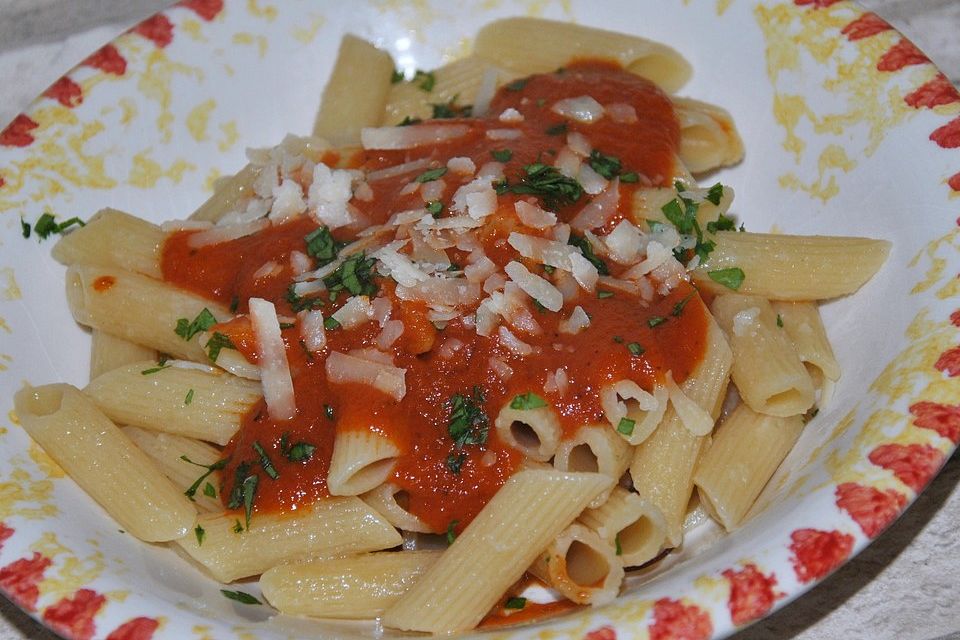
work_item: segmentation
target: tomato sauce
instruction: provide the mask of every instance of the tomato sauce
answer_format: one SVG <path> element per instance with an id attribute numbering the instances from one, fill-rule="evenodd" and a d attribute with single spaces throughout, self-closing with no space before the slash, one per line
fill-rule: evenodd
<path id="1" fill-rule="evenodd" d="M 399 402 L 368 385 L 329 383 L 324 364 L 328 353 L 374 348 L 381 327 L 372 321 L 349 330 L 327 330 L 327 346 L 316 354 L 305 351 L 296 322 L 281 326 L 294 383 L 298 417 L 282 423 L 270 419 L 262 403 L 251 410 L 223 454 L 230 459 L 223 472 L 225 496 L 230 494 L 238 466 L 245 463 L 260 475 L 255 504 L 256 511 L 289 511 L 327 495 L 326 477 L 336 433 L 360 428 L 387 435 L 402 452 L 389 480 L 405 492 L 409 510 L 437 532 L 462 530 L 520 465 L 522 456 L 498 438 L 493 424 L 499 410 L 519 394 L 535 392 L 556 409 L 566 438 L 572 436 L 581 425 L 605 423 L 598 392 L 607 383 L 629 378 L 649 390 L 669 372 L 678 383 L 686 379 L 700 361 L 705 346 L 706 314 L 698 292 L 685 282 L 648 304 L 632 294 L 599 285 L 600 295 L 581 292 L 578 303 L 590 317 L 590 327 L 574 336 L 560 332 L 560 321 L 569 316 L 572 304 L 555 313 L 529 306 L 542 332 L 517 335 L 535 351 L 520 359 L 493 337 L 483 337 L 460 317 L 439 329 L 429 322 L 425 303 L 400 300 L 391 279 L 377 276 L 378 294 L 392 300 L 392 318 L 402 320 L 405 332 L 389 350 L 394 366 L 405 369 L 406 394 Z M 621 182 L 619 212 L 609 226 L 630 215 L 632 192 L 639 187 L 671 185 L 680 131 L 668 98 L 652 84 L 606 63 L 583 61 L 551 74 L 538 75 L 500 89 L 487 117 L 444 121 L 469 125 L 468 135 L 442 144 L 401 151 L 366 151 L 351 161 L 368 172 L 427 157 L 442 166 L 452 157 L 470 157 L 478 167 L 492 160 L 492 152 L 507 149 L 512 153 L 503 170 L 508 182 L 516 182 L 529 163 L 551 163 L 572 130 L 585 134 L 595 150 L 620 159 L 623 173 L 636 172 L 636 182 Z M 165 280 L 243 313 L 252 295 L 274 302 L 283 323 L 294 318 L 287 290 L 294 278 L 289 259 L 293 251 L 307 252 L 304 237 L 319 227 L 310 216 L 300 216 L 251 236 L 198 248 L 188 246 L 192 231 L 175 232 L 165 244 L 162 263 Z M 511 260 L 523 261 L 531 272 L 544 275 L 542 266 L 520 257 L 505 241 L 512 230 L 550 238 L 550 230 L 537 231 L 521 225 L 512 205 L 523 196 L 506 192 L 498 198 L 498 209 L 477 233 L 485 253 L 501 270 Z M 366 225 L 382 224 L 395 212 L 424 207 L 421 195 L 399 193 L 417 174 L 409 174 L 370 182 L 373 198 L 351 201 Z M 489 428 L 486 443 L 457 450 L 448 429 L 454 395 L 470 397 L 478 389 Z M 590 95 L 602 104 L 621 103 L 632 106 L 638 117 L 633 124 L 603 118 L 591 125 L 567 120 L 549 109 L 557 100 Z M 257 361 L 256 343 L 248 320 L 243 316 L 217 327 L 251 363 Z M 490 140 L 485 132 L 507 127 L 497 116 L 509 108 L 518 110 L 524 121 L 509 125 L 523 133 L 517 140 Z M 289 461 L 283 448 L 302 441 L 316 447 L 309 460 Z M 576 202 L 551 208 L 562 222 L 571 219 L 591 198 L 585 194 Z M 544 390 L 546 375 L 562 368 L 569 379 L 566 392 Z M 269 455 L 279 477 L 273 480 L 258 470 L 255 443 Z M 489 366 L 492 357 L 508 364 L 514 372 L 506 381 Z M 448 173 L 442 200 L 448 204 L 459 183 L 456 175 Z M 326 319 L 350 296 L 343 293 L 334 302 L 324 297 L 323 315 Z M 353 240 L 361 228 L 343 227 L 332 233 L 337 240 Z M 463 345 L 451 358 L 440 357 L 441 346 L 454 339 Z M 447 253 L 454 264 L 465 264 L 467 253 L 452 248 Z M 270 260 L 279 265 L 269 277 L 253 277 Z M 464 453 L 459 472 L 450 471 L 449 456 Z M 623 269 L 609 262 L 612 275 Z"/>

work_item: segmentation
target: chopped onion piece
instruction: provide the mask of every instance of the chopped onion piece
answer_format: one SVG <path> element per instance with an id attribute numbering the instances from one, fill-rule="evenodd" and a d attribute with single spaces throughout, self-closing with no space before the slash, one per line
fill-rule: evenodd
<path id="1" fill-rule="evenodd" d="M 524 116 L 519 111 L 511 107 L 506 109 L 498 116 L 498 120 L 502 122 L 512 124 L 524 122 Z"/>
<path id="2" fill-rule="evenodd" d="M 477 283 L 482 282 L 495 273 L 497 269 L 496 263 L 483 255 L 480 259 L 468 265 L 464 269 L 464 275 L 468 281 Z"/>
<path id="3" fill-rule="evenodd" d="M 252 275 L 253 280 L 257 280 L 275 275 L 283 269 L 276 262 L 271 260 L 265 263 L 256 271 Z"/>
<path id="4" fill-rule="evenodd" d="M 611 181 L 606 189 L 584 206 L 570 222 L 571 227 L 580 231 L 602 227 L 617 213 L 619 202 L 619 177 Z"/>
<path id="5" fill-rule="evenodd" d="M 379 249 L 369 255 L 379 261 L 378 270 L 381 274 L 391 277 L 400 285 L 410 287 L 426 280 L 429 276 L 413 263 L 406 255 L 399 253 L 396 249 L 403 245 L 407 241 L 397 241 Z"/>
<path id="6" fill-rule="evenodd" d="M 438 350 L 437 355 L 444 360 L 449 360 L 460 350 L 465 346 L 464 342 L 456 338 L 447 338 Z"/>
<path id="7" fill-rule="evenodd" d="M 373 310 L 368 297 L 361 295 L 357 295 L 349 298 L 345 304 L 331 315 L 344 329 L 351 329 L 372 320 L 373 316 Z"/>
<path id="8" fill-rule="evenodd" d="M 361 130 L 361 144 L 366 149 L 395 150 L 413 148 L 425 145 L 436 144 L 462 137 L 470 131 L 470 126 L 462 124 L 424 124 L 420 125 L 372 128 L 367 126 Z"/>
<path id="9" fill-rule="evenodd" d="M 559 332 L 574 335 L 590 326 L 590 319 L 583 308 L 578 305 L 573 310 L 569 318 L 561 321 L 559 327 Z"/>
<path id="10" fill-rule="evenodd" d="M 570 261 L 572 266 L 571 273 L 579 285 L 587 291 L 594 291 L 600 276 L 598 270 L 595 265 L 588 260 L 580 253 L 578 252 L 570 254 Z"/>
<path id="11" fill-rule="evenodd" d="M 296 250 L 291 252 L 290 257 L 290 264 L 294 276 L 300 275 L 310 270 L 313 265 L 311 258 L 302 252 Z"/>
<path id="12" fill-rule="evenodd" d="M 563 99 L 557 102 L 551 107 L 551 111 L 561 116 L 585 123 L 593 123 L 603 117 L 605 111 L 602 105 L 590 96 L 585 95 L 583 96 Z"/>
<path id="13" fill-rule="evenodd" d="M 555 159 L 554 164 L 558 171 L 567 177 L 576 179 L 580 171 L 582 161 L 580 157 L 568 147 L 564 147 L 560 151 Z"/>
<path id="14" fill-rule="evenodd" d="M 614 103 L 606 106 L 606 111 L 610 116 L 613 121 L 619 124 L 633 124 L 639 121 L 636 110 L 633 106 L 626 103 Z"/>
<path id="15" fill-rule="evenodd" d="M 603 239 L 612 260 L 621 264 L 630 264 L 637 260 L 641 247 L 641 238 L 639 230 L 625 218 L 615 227 L 613 231 Z"/>
<path id="16" fill-rule="evenodd" d="M 500 326 L 498 330 L 498 335 L 501 343 L 509 350 L 515 354 L 521 356 L 526 356 L 533 353 L 533 349 L 529 344 L 525 343 L 518 338 L 506 327 Z"/>
<path id="17" fill-rule="evenodd" d="M 329 381 L 335 383 L 357 383 L 369 385 L 385 393 L 397 401 L 401 400 L 406 395 L 405 378 L 406 370 L 389 365 L 335 351 L 331 351 L 325 363 L 326 373 Z"/>
<path id="18" fill-rule="evenodd" d="M 381 331 L 376 340 L 378 348 L 382 350 L 386 350 L 390 348 L 403 333 L 405 328 L 403 323 L 398 320 L 391 320 L 384 323 Z"/>
<path id="19" fill-rule="evenodd" d="M 451 172 L 461 175 L 470 175 L 474 174 L 476 170 L 476 166 L 472 159 L 464 156 L 465 157 L 456 157 L 449 159 L 446 165 Z"/>
<path id="20" fill-rule="evenodd" d="M 513 374 L 513 369 L 503 361 L 501 359 L 491 356 L 489 359 L 489 364 L 492 371 L 499 377 L 504 380 L 509 379 Z"/>
<path id="21" fill-rule="evenodd" d="M 511 261 L 505 266 L 505 270 L 508 275 L 523 291 L 536 300 L 545 308 L 551 311 L 559 311 L 563 304 L 563 297 L 558 289 L 545 279 L 532 273 L 519 262 Z"/>
<path id="22" fill-rule="evenodd" d="M 497 141 L 518 139 L 522 136 L 522 132 L 517 129 L 489 129 L 486 133 L 486 139 Z"/>
<path id="23" fill-rule="evenodd" d="M 582 132 L 574 131 L 567 134 L 567 144 L 570 150 L 579 156 L 585 158 L 589 156 L 593 149 L 589 140 Z"/>
<path id="24" fill-rule="evenodd" d="M 283 421 L 292 419 L 296 414 L 296 406 L 292 378 L 286 355 L 286 350 L 274 304 L 261 298 L 250 298 L 248 302 L 250 319 L 258 347 L 259 359 L 258 367 L 260 371 L 262 386 L 269 416 L 274 420 Z"/>
<path id="25" fill-rule="evenodd" d="M 269 227 L 271 223 L 266 219 L 260 219 L 245 223 L 213 227 L 190 235 L 187 240 L 188 247 L 194 249 L 230 241 L 251 235 Z"/>
<path id="26" fill-rule="evenodd" d="M 312 310 L 310 311 L 302 311 L 297 316 L 300 322 L 300 331 L 307 351 L 312 352 L 316 352 L 322 349 L 326 344 L 326 338 L 324 324 L 324 319 L 320 310 Z"/>
<path id="27" fill-rule="evenodd" d="M 374 171 L 367 174 L 366 178 L 368 182 L 372 182 L 387 179 L 416 171 L 420 171 L 429 167 L 432 163 L 432 158 L 422 158 L 390 167 Z"/>
<path id="28" fill-rule="evenodd" d="M 526 226 L 537 229 L 544 229 L 553 226 L 557 220 L 556 214 L 547 211 L 535 205 L 525 201 L 521 200 L 515 202 L 515 210 L 520 221 Z"/>
<path id="29" fill-rule="evenodd" d="M 580 166 L 577 179 L 587 194 L 594 195 L 598 194 L 608 187 L 609 181 L 604 178 L 600 175 L 591 167 L 589 163 L 582 163 Z"/>

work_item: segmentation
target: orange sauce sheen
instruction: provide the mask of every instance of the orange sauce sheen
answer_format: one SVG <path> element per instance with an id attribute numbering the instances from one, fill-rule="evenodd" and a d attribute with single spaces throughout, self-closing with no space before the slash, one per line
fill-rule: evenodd
<path id="1" fill-rule="evenodd" d="M 328 383 L 323 365 L 329 352 L 373 347 L 380 328 L 374 321 L 350 330 L 328 330 L 326 348 L 311 355 L 301 346 L 298 326 L 282 328 L 294 384 L 298 417 L 285 423 L 271 420 L 262 404 L 252 409 L 224 453 L 230 460 L 223 472 L 225 494 L 230 494 L 237 465 L 246 461 L 259 476 L 255 511 L 289 511 L 327 495 L 326 475 L 336 433 L 360 428 L 388 435 L 402 452 L 390 480 L 408 494 L 410 511 L 437 532 L 463 529 L 521 463 L 521 455 L 499 440 L 492 424 L 500 407 L 519 394 L 534 391 L 557 409 L 566 437 L 583 425 L 605 422 L 598 397 L 602 385 L 628 377 L 648 390 L 669 371 L 681 383 L 701 360 L 705 344 L 706 320 L 703 303 L 694 289 L 685 283 L 645 307 L 635 296 L 617 291 L 605 299 L 583 292 L 577 301 L 591 317 L 591 326 L 576 336 L 560 333 L 559 322 L 570 314 L 567 306 L 559 313 L 532 311 L 543 332 L 519 337 L 536 351 L 523 359 L 512 355 L 495 338 L 482 337 L 458 318 L 439 331 L 427 320 L 426 305 L 397 299 L 393 280 L 377 277 L 378 294 L 392 299 L 392 318 L 404 321 L 404 335 L 390 348 L 395 366 L 406 370 L 406 395 L 398 402 L 368 385 Z M 621 185 L 620 211 L 610 225 L 630 214 L 631 195 L 638 186 L 667 186 L 672 180 L 680 132 L 670 102 L 654 85 L 611 64 L 593 61 L 573 64 L 561 72 L 530 77 L 522 87 L 500 89 L 486 118 L 453 120 L 470 125 L 469 134 L 452 142 L 402 151 L 368 151 L 351 161 L 365 170 L 375 170 L 423 157 L 435 158 L 440 167 L 451 157 L 470 157 L 478 167 L 490 161 L 493 150 L 510 149 L 512 156 L 503 169 L 509 181 L 519 179 L 524 165 L 539 161 L 550 165 L 566 138 L 546 131 L 566 121 L 568 131 L 581 131 L 597 150 L 620 159 L 624 170 L 639 173 L 638 183 Z M 251 236 L 192 250 L 187 244 L 191 231 L 175 232 L 165 244 L 162 263 L 165 280 L 245 313 L 249 296 L 274 301 L 279 315 L 294 316 L 285 295 L 293 277 L 289 257 L 294 250 L 306 252 L 304 237 L 319 226 L 307 215 Z M 483 390 L 490 427 L 486 444 L 464 447 L 465 459 L 459 473 L 452 473 L 446 462 L 454 447 L 448 428 L 453 394 L 469 395 L 476 385 Z M 479 233 L 486 255 L 501 268 L 511 260 L 521 260 L 533 273 L 544 274 L 540 265 L 522 258 L 505 242 L 511 230 L 547 237 L 551 233 L 522 227 L 512 205 L 521 195 L 501 194 L 497 212 Z M 367 224 L 381 224 L 393 213 L 424 206 L 420 194 L 399 194 L 416 173 L 369 183 L 375 196 L 368 202 L 353 201 Z M 568 121 L 548 109 L 560 98 L 590 95 L 603 104 L 618 102 L 631 104 L 639 115 L 636 124 L 616 124 L 608 117 L 589 125 Z M 257 361 L 256 344 L 248 319 L 242 316 L 218 327 L 252 363 Z M 518 109 L 525 121 L 511 126 L 524 132 L 518 140 L 488 140 L 484 132 L 505 127 L 496 117 L 506 108 Z M 306 462 L 291 462 L 281 453 L 281 443 L 308 442 L 317 448 Z M 570 382 L 566 394 L 544 392 L 546 374 L 564 368 Z M 254 443 L 264 447 L 279 475 L 269 479 L 258 466 Z M 438 356 L 439 345 L 453 337 L 465 344 L 452 359 Z M 588 201 L 586 194 L 575 203 L 555 210 L 561 220 L 570 220 Z M 508 363 L 514 374 L 504 382 L 488 365 L 494 356 Z M 253 274 L 271 259 L 283 268 L 275 275 L 254 280 Z M 459 184 L 456 176 L 448 173 L 443 201 L 448 203 Z M 345 227 L 333 233 L 338 240 L 352 240 L 360 229 Z M 324 314 L 326 318 L 350 296 L 342 295 L 334 302 L 325 299 Z M 452 262 L 465 265 L 466 253 L 449 250 Z M 644 348 L 639 356 L 627 349 L 634 341 Z M 665 320 L 652 328 L 649 321 L 656 316 Z M 619 267 L 608 264 L 615 277 Z"/>

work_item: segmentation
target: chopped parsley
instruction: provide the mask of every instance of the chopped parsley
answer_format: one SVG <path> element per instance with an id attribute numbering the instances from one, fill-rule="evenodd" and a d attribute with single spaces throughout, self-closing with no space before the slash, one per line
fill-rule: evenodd
<path id="1" fill-rule="evenodd" d="M 732 290 L 739 290 L 745 278 L 743 270 L 738 267 L 733 267 L 712 271 L 708 271 L 707 274 L 712 280 Z"/>
<path id="2" fill-rule="evenodd" d="M 563 121 L 562 123 L 556 124 L 549 127 L 544 132 L 549 135 L 561 135 L 567 132 L 568 128 L 567 124 Z"/>
<path id="3" fill-rule="evenodd" d="M 50 235 L 57 234 L 61 234 L 74 225 L 85 226 L 85 223 L 79 217 L 73 217 L 61 223 L 57 223 L 53 213 L 46 212 L 41 215 L 33 226 L 33 230 L 40 240 L 46 240 Z M 21 219 L 21 228 L 24 239 L 30 237 L 30 225 Z"/>
<path id="4" fill-rule="evenodd" d="M 198 545 L 201 546 L 205 537 L 205 531 L 202 526 L 198 524 L 194 530 Z"/>
<path id="5" fill-rule="evenodd" d="M 214 332 L 206 345 L 208 356 L 211 361 L 216 362 L 222 349 L 236 349 L 236 347 L 230 338 L 225 334 L 218 332 Z"/>
<path id="6" fill-rule="evenodd" d="M 435 218 L 439 218 L 443 211 L 444 206 L 442 202 L 438 200 L 427 203 L 426 208 L 427 212 L 431 214 Z"/>
<path id="7" fill-rule="evenodd" d="M 432 72 L 427 72 L 417 69 L 411 82 L 415 83 L 420 89 L 426 92 L 431 92 L 435 86 L 436 80 L 435 74 Z"/>
<path id="8" fill-rule="evenodd" d="M 332 273 L 322 280 L 330 293 L 330 299 L 334 300 L 339 292 L 345 290 L 354 295 L 366 295 L 372 297 L 377 293 L 378 288 L 374 281 L 375 275 L 373 268 L 376 261 L 372 258 L 366 258 L 362 251 L 351 255 Z"/>
<path id="9" fill-rule="evenodd" d="M 283 452 L 286 458 L 292 462 L 304 462 L 311 459 L 316 449 L 316 446 L 306 442 L 301 441 L 294 444 Z"/>
<path id="10" fill-rule="evenodd" d="M 620 539 L 620 533 L 615 534 L 615 552 L 617 556 L 622 555 L 622 549 Z"/>
<path id="11" fill-rule="evenodd" d="M 539 162 L 524 165 L 522 175 L 519 182 L 512 184 L 501 182 L 497 188 L 498 195 L 508 192 L 524 195 L 532 195 L 540 197 L 549 208 L 555 208 L 576 202 L 584 193 L 581 184 L 574 179 L 564 175 L 555 167 Z"/>
<path id="12" fill-rule="evenodd" d="M 629 172 L 621 174 L 620 179 L 622 183 L 639 183 L 639 174 L 636 172 Z"/>
<path id="13" fill-rule="evenodd" d="M 694 296 L 695 292 L 691 292 L 684 298 L 679 302 L 674 305 L 671 315 L 675 317 L 679 317 L 682 313 L 685 307 L 690 300 Z"/>
<path id="14" fill-rule="evenodd" d="M 472 116 L 472 105 L 457 105 L 456 102 L 458 96 L 454 96 L 448 103 L 437 103 L 431 104 L 432 110 L 432 118 L 437 119 L 446 119 L 462 117 L 466 118 Z"/>
<path id="15" fill-rule="evenodd" d="M 204 486 L 203 493 L 206 497 L 215 498 L 216 496 L 216 490 L 213 484 L 207 481 Z"/>
<path id="16" fill-rule="evenodd" d="M 396 84 L 402 82 L 405 78 L 404 72 L 398 69 L 394 69 L 391 75 L 391 84 Z"/>
<path id="17" fill-rule="evenodd" d="M 621 161 L 618 158 L 604 154 L 595 149 L 591 151 L 588 161 L 589 166 L 597 173 L 609 181 L 621 173 L 622 169 Z"/>
<path id="18" fill-rule="evenodd" d="M 398 126 L 407 126 L 422 123 L 422 118 L 416 118 L 406 115 L 403 120 L 398 123 Z"/>
<path id="19" fill-rule="evenodd" d="M 715 205 L 719 205 L 724 193 L 724 189 L 722 183 L 716 183 L 710 187 L 705 197 L 705 199 Z"/>
<path id="20" fill-rule="evenodd" d="M 601 290 L 598 289 L 597 294 L 597 299 L 604 299 L 609 298 L 614 296 L 614 292 L 611 291 Z"/>
<path id="21" fill-rule="evenodd" d="M 674 186 L 678 193 L 677 197 L 662 206 L 661 210 L 665 216 L 676 228 L 679 233 L 686 235 L 696 235 L 696 243 L 693 251 L 700 259 L 700 263 L 704 262 L 715 248 L 715 242 L 703 239 L 703 233 L 696 216 L 700 203 L 679 194 L 686 191 L 685 185 L 681 182 L 677 181 Z M 673 252 L 679 261 L 683 258 L 686 250 L 678 248 Z"/>
<path id="22" fill-rule="evenodd" d="M 425 171 L 418 176 L 415 180 L 419 183 L 425 183 L 437 180 L 447 173 L 448 169 L 444 166 Z"/>
<path id="23" fill-rule="evenodd" d="M 776 317 L 776 323 L 779 328 L 783 328 L 784 326 L 782 315 L 778 313 Z"/>
<path id="24" fill-rule="evenodd" d="M 525 88 L 529 78 L 520 78 L 522 79 L 515 80 L 507 84 L 504 88 L 510 91 L 520 91 Z"/>
<path id="25" fill-rule="evenodd" d="M 652 316 L 648 318 L 647 323 L 648 327 L 654 328 L 666 322 L 668 320 L 662 316 Z"/>
<path id="26" fill-rule="evenodd" d="M 525 608 L 527 601 L 527 599 L 523 597 L 511 597 L 506 600 L 506 602 L 503 608 L 513 610 L 521 610 Z"/>
<path id="27" fill-rule="evenodd" d="M 510 404 L 510 408 L 517 410 L 530 410 L 548 406 L 548 404 L 544 398 L 532 392 L 528 392 L 523 394 L 518 395 L 513 398 Z"/>
<path id="28" fill-rule="evenodd" d="M 324 319 L 323 325 L 326 330 L 335 330 L 341 328 L 342 324 L 334 317 L 331 316 Z"/>
<path id="29" fill-rule="evenodd" d="M 463 452 L 458 453 L 450 453 L 447 457 L 445 462 L 446 466 L 451 473 L 458 475 L 466 458 L 466 454 Z"/>
<path id="30" fill-rule="evenodd" d="M 240 519 L 237 519 L 232 529 L 235 534 L 238 534 L 243 532 L 244 531 L 243 526 L 239 520 Z"/>
<path id="31" fill-rule="evenodd" d="M 482 407 L 486 399 L 480 386 L 474 386 L 471 395 L 454 394 L 448 403 L 451 412 L 448 424 L 448 433 L 453 440 L 456 449 L 460 450 L 469 445 L 481 445 L 486 444 L 490 422 Z"/>
<path id="32" fill-rule="evenodd" d="M 177 335 L 188 341 L 198 334 L 211 328 L 217 323 L 216 319 L 206 306 L 195 318 L 191 321 L 186 318 L 181 318 L 177 320 L 177 324 L 174 330 Z"/>
<path id="33" fill-rule="evenodd" d="M 262 602 L 255 597 L 245 592 L 239 591 L 233 591 L 221 589 L 221 593 L 227 598 L 248 605 L 262 605 Z"/>
<path id="34" fill-rule="evenodd" d="M 332 236 L 327 227 L 320 227 L 304 237 L 308 255 L 316 259 L 318 267 L 324 266 L 334 261 L 338 255 L 339 251 L 346 244 L 337 242 Z"/>
<path id="35" fill-rule="evenodd" d="M 706 226 L 708 231 L 711 233 L 715 233 L 718 231 L 735 230 L 735 224 L 734 219 L 721 213 L 715 221 L 709 221 Z"/>
<path id="36" fill-rule="evenodd" d="M 616 428 L 617 431 L 622 434 L 628 436 L 632 435 L 635 427 L 635 420 L 624 417 L 620 419 Z"/>
<path id="37" fill-rule="evenodd" d="M 249 530 L 249 526 L 252 513 L 253 504 L 259 480 L 258 476 L 252 472 L 251 465 L 249 462 L 241 462 L 235 469 L 233 488 L 229 495 L 229 499 L 227 505 L 227 509 L 238 509 L 243 505 L 245 512 L 246 529 Z"/>
<path id="38" fill-rule="evenodd" d="M 156 373 L 171 366 L 167 362 L 166 358 L 162 358 L 157 362 L 157 366 L 146 369 L 141 371 L 141 375 L 151 375 Z"/>
<path id="39" fill-rule="evenodd" d="M 269 456 L 260 443 L 255 441 L 252 445 L 252 447 L 258 455 L 259 462 L 264 471 L 270 478 L 275 480 L 280 477 Z"/>
<path id="40" fill-rule="evenodd" d="M 295 287 L 296 283 L 291 283 L 286 292 L 285 297 L 286 301 L 290 304 L 291 309 L 294 313 L 306 310 L 314 310 L 326 304 L 318 297 L 303 297 L 297 294 Z"/>
<path id="41" fill-rule="evenodd" d="M 492 157 L 497 161 L 503 163 L 509 162 L 512 158 L 513 154 L 510 149 L 501 149 L 497 150 L 492 150 L 491 153 Z"/>
<path id="42" fill-rule="evenodd" d="M 569 245 L 577 247 L 585 258 L 596 267 L 600 275 L 609 275 L 610 273 L 608 268 L 604 261 L 597 256 L 594 252 L 592 246 L 586 237 L 571 233 L 568 242 Z M 610 297 L 608 296 L 600 296 L 598 292 L 598 297 Z"/>
<path id="43" fill-rule="evenodd" d="M 643 354 L 645 350 L 639 343 L 635 342 L 631 342 L 627 344 L 628 351 L 634 356 L 639 356 Z"/>
<path id="44" fill-rule="evenodd" d="M 231 300 L 229 307 L 229 312 L 235 315 L 238 309 L 240 300 L 238 296 L 234 295 Z"/>
<path id="45" fill-rule="evenodd" d="M 448 525 L 446 533 L 446 538 L 448 545 L 452 545 L 454 542 L 457 536 L 455 532 L 455 527 L 459 524 L 459 520 L 454 519 Z"/>
<path id="46" fill-rule="evenodd" d="M 546 274 L 551 275 L 555 272 L 556 268 L 550 265 L 544 264 L 545 265 L 541 265 L 543 270 Z"/>
<path id="47" fill-rule="evenodd" d="M 195 392 L 193 388 L 189 389 L 184 399 L 184 405 L 189 405 L 192 403 L 194 396 Z"/>
<path id="48" fill-rule="evenodd" d="M 620 336 L 614 336 L 613 339 L 614 342 L 618 344 L 622 344 L 624 341 L 624 339 Z"/>
<path id="49" fill-rule="evenodd" d="M 227 458 L 221 459 L 210 465 L 206 465 L 195 462 L 185 455 L 181 455 L 180 459 L 190 464 L 204 468 L 207 471 L 201 475 L 184 493 L 192 502 L 197 491 L 203 482 L 213 473 L 224 468 L 228 462 Z"/>

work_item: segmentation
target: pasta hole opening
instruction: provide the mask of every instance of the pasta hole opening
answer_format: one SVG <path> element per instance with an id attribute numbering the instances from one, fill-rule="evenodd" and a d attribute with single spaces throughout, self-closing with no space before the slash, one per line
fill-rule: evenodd
<path id="1" fill-rule="evenodd" d="M 596 455 L 587 443 L 576 445 L 570 452 L 567 466 L 569 471 L 584 472 L 588 472 L 595 473 L 599 471 L 599 463 Z"/>
<path id="2" fill-rule="evenodd" d="M 351 493 L 361 493 L 374 488 L 386 480 L 392 470 L 396 460 L 392 457 L 372 462 L 362 467 L 352 474 L 344 484 L 344 488 L 349 487 Z"/>
<path id="3" fill-rule="evenodd" d="M 541 444 L 540 438 L 535 429 L 528 424 L 520 421 L 513 421 L 510 427 L 510 433 L 514 440 L 520 448 L 533 450 L 539 448 Z"/>
<path id="4" fill-rule="evenodd" d="M 626 417 L 633 420 L 638 423 L 642 422 L 649 412 L 649 410 L 642 408 L 637 400 L 633 399 L 625 399 L 624 402 L 627 412 Z"/>
<path id="5" fill-rule="evenodd" d="M 410 494 L 405 490 L 401 490 L 393 494 L 393 498 L 399 508 L 405 511 L 409 512 L 410 500 Z"/>
<path id="6" fill-rule="evenodd" d="M 635 522 L 620 530 L 617 535 L 622 555 L 628 556 L 641 551 L 649 544 L 656 534 L 656 528 L 647 517 L 642 516 Z"/>
<path id="7" fill-rule="evenodd" d="M 22 419 L 26 415 L 30 416 L 43 417 L 52 415 L 60 411 L 64 398 L 64 385 L 47 385 L 40 387 L 25 387 L 15 395 L 15 409 Z"/>
<path id="8" fill-rule="evenodd" d="M 565 555 L 567 574 L 574 583 L 582 587 L 592 587 L 600 585 L 610 572 L 610 566 L 604 555 L 591 546 L 574 539 L 569 546 Z"/>
<path id="9" fill-rule="evenodd" d="M 799 390 L 795 388 L 791 388 L 777 394 L 770 396 L 767 400 L 764 412 L 775 416 L 784 415 L 792 415 L 805 412 L 810 406 L 809 398 Z"/>

